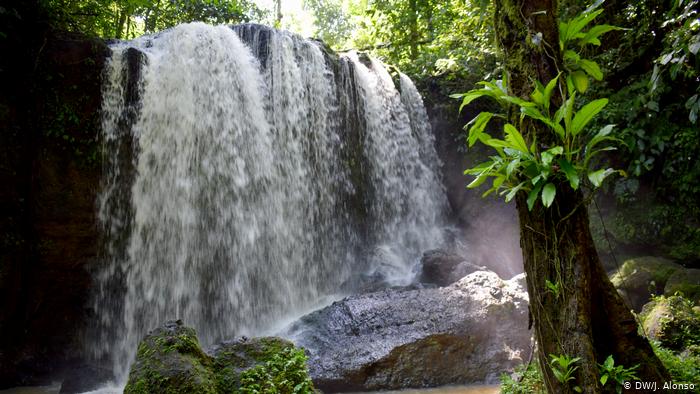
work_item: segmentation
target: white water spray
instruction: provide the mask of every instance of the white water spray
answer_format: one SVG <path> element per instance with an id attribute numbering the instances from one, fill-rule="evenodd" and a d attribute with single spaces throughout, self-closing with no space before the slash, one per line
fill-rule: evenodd
<path id="1" fill-rule="evenodd" d="M 98 314 L 91 349 L 95 358 L 110 358 L 118 379 L 124 380 L 138 342 L 145 333 L 166 320 L 180 318 L 196 329 L 204 345 L 241 334 L 258 335 L 268 332 L 285 319 L 296 316 L 343 286 L 350 289 L 360 276 L 374 273 L 389 283 L 408 283 L 422 250 L 441 246 L 445 197 L 439 178 L 439 164 L 420 97 L 409 79 L 402 75 L 400 95 L 383 65 L 372 59 L 366 66 L 355 54 L 340 59 L 327 55 L 317 43 L 261 26 L 216 27 L 195 23 L 113 46 L 111 58 L 106 66 L 103 93 L 103 137 L 107 156 L 103 191 L 98 204 L 106 238 L 102 270 L 96 275 L 99 290 L 93 304 Z"/>

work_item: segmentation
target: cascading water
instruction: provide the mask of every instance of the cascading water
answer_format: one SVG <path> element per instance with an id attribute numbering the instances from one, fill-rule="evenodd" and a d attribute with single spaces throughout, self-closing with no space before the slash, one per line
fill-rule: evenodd
<path id="1" fill-rule="evenodd" d="M 352 287 L 364 274 L 382 278 L 388 283 L 408 283 L 421 251 L 442 244 L 441 230 L 446 201 L 439 177 L 439 164 L 421 97 L 407 76 L 400 75 L 401 93 L 397 91 L 388 72 L 378 61 L 361 59 L 355 53 L 338 58 L 327 53 L 319 43 L 257 25 L 226 27 L 196 23 L 179 26 L 156 35 L 115 44 L 107 64 L 103 92 L 103 137 L 106 153 L 105 182 L 98 206 L 105 237 L 103 269 L 96 275 L 98 290 L 93 304 L 98 315 L 90 348 L 94 357 L 110 358 L 118 379 L 124 379 L 140 336 L 167 319 L 181 318 L 196 329 L 204 345 L 242 334 L 257 335 L 268 332 L 285 319 L 297 316 L 326 296 Z"/>

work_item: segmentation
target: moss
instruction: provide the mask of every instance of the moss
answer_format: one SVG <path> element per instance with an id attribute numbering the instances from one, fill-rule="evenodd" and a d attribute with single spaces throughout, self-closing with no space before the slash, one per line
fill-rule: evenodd
<path id="1" fill-rule="evenodd" d="M 644 307 L 640 316 L 645 334 L 651 339 L 658 341 L 661 346 L 673 350 L 681 351 L 685 349 L 696 349 L 700 344 L 700 314 L 694 307 L 694 302 L 679 295 L 669 296 L 662 296 L 656 297 Z"/>
<path id="2" fill-rule="evenodd" d="M 213 357 L 208 355 L 202 350 L 194 330 L 183 326 L 180 321 L 167 323 L 162 327 L 151 332 L 140 344 L 137 351 L 137 359 L 130 372 L 129 380 L 124 392 L 128 394 L 137 394 L 157 392 L 174 394 L 187 393 L 231 393 L 235 392 L 266 393 L 306 393 L 314 390 L 306 368 L 306 357 L 303 350 L 295 348 L 291 342 L 275 337 L 247 339 L 223 344 L 217 348 Z"/>
<path id="3" fill-rule="evenodd" d="M 654 291 L 662 292 L 665 285 L 670 276 L 683 267 L 667 259 L 650 256 L 645 256 L 632 259 L 625 261 L 620 269 L 611 278 L 612 283 L 617 287 L 628 287 L 637 284 L 632 282 L 637 282 L 632 278 L 636 277 L 651 284 L 655 287 Z"/>

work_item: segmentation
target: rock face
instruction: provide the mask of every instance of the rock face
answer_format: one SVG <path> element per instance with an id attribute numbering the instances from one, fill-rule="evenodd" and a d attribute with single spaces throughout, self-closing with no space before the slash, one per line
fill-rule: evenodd
<path id="1" fill-rule="evenodd" d="M 638 312 L 641 311 L 643 305 L 649 301 L 652 295 L 659 295 L 664 293 L 664 289 L 669 278 L 676 272 L 684 268 L 678 264 L 674 263 L 670 260 L 657 257 L 647 256 L 632 259 L 625 261 L 621 268 L 611 278 L 612 282 L 621 294 L 630 307 Z"/>
<path id="2" fill-rule="evenodd" d="M 530 355 L 530 333 L 527 327 L 527 295 L 524 289 L 524 274 L 504 282 L 493 272 L 477 271 L 448 287 L 410 290 L 388 290 L 349 297 L 304 317 L 281 333 L 308 350 L 310 374 L 317 387 L 324 391 L 334 392 L 362 390 L 392 389 L 481 382 L 495 382 L 500 373 L 511 370 Z"/>
<path id="3" fill-rule="evenodd" d="M 98 237 L 95 202 L 100 180 L 98 131 L 100 122 L 101 71 L 107 48 L 103 42 L 78 36 L 45 31 L 45 27 L 32 25 L 31 15 L 21 14 L 21 20 L 32 32 L 15 31 L 2 19 L 14 13 L 3 13 L 0 23 L 8 37 L 0 46 L 4 55 L 0 61 L 0 200 L 0 388 L 16 385 L 50 383 L 50 375 L 61 376 L 61 368 L 74 369 L 79 365 L 80 339 L 88 311 L 85 305 L 91 286 L 89 268 L 97 255 Z"/>
<path id="4" fill-rule="evenodd" d="M 124 390 L 124 394 L 171 393 L 198 393 L 207 394 L 241 392 L 277 392 L 286 393 L 299 392 L 308 393 L 314 390 L 306 369 L 306 358 L 302 350 L 296 349 L 292 343 L 282 339 L 273 337 L 246 339 L 223 343 L 214 347 L 209 355 L 202 350 L 194 330 L 184 326 L 180 320 L 168 322 L 148 334 L 139 345 L 136 361 L 131 368 L 128 381 Z M 297 387 L 301 391 L 293 391 Z"/>
<path id="5" fill-rule="evenodd" d="M 468 261 L 464 257 L 439 249 L 426 251 L 421 258 L 422 270 L 419 282 L 433 284 L 439 286 L 446 286 L 456 282 L 462 278 L 473 272 L 486 270 L 486 267 L 475 265 Z"/>

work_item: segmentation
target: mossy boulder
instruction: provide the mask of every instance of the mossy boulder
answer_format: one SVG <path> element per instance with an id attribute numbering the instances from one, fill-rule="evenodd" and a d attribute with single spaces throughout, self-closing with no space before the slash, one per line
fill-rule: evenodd
<path id="1" fill-rule="evenodd" d="M 657 341 L 665 348 L 677 351 L 681 351 L 686 349 L 696 352 L 700 347 L 700 310 L 693 301 L 678 295 L 654 297 L 652 301 L 644 306 L 640 316 L 644 332 L 649 338 Z"/>
<path id="2" fill-rule="evenodd" d="M 664 290 L 667 282 L 670 277 L 679 270 L 683 270 L 682 266 L 670 260 L 664 258 L 649 256 L 645 256 L 632 259 L 625 261 L 618 271 L 611 278 L 612 282 L 621 294 L 630 307 L 636 311 L 640 311 L 643 306 L 650 300 L 652 295 L 659 295 L 664 294 Z"/>
<path id="3" fill-rule="evenodd" d="M 136 361 L 132 366 L 124 394 L 157 393 L 203 393 L 264 392 L 284 394 L 289 393 L 306 393 L 315 391 L 307 372 L 306 356 L 303 350 L 295 347 L 291 342 L 275 337 L 256 338 L 225 342 L 215 346 L 209 354 L 203 351 L 193 329 L 185 326 L 179 320 L 175 322 L 167 322 L 161 327 L 150 332 L 139 345 Z"/>
<path id="4" fill-rule="evenodd" d="M 677 271 L 668 278 L 664 290 L 665 295 L 669 296 L 680 293 L 687 298 L 692 300 L 697 303 L 700 302 L 700 269 L 684 269 Z"/>
<path id="5" fill-rule="evenodd" d="M 168 322 L 162 326 L 150 332 L 139 345 L 136 360 L 130 371 L 128 382 L 124 390 L 124 394 L 136 394 L 157 392 L 166 393 L 217 393 L 215 378 L 211 368 L 212 360 L 201 348 L 194 329 L 183 326 L 180 320 L 176 322 Z"/>

